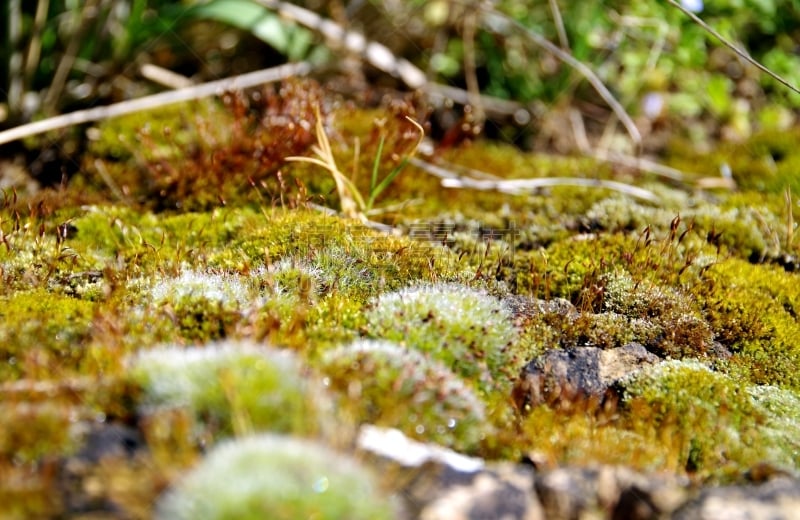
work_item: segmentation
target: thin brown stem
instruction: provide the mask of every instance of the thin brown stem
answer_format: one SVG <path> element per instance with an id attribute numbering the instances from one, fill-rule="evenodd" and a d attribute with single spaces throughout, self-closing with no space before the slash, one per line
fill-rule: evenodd
<path id="1" fill-rule="evenodd" d="M 290 77 L 307 75 L 313 68 L 308 62 L 300 62 L 262 70 L 180 89 L 104 106 L 74 112 L 19 126 L 0 132 L 0 145 L 27 137 L 38 135 L 47 132 L 85 123 L 97 121 L 187 101 L 218 95 L 226 91 L 246 88 L 277 81 Z"/>
<path id="2" fill-rule="evenodd" d="M 673 0 L 667 0 L 667 2 L 681 11 L 691 19 L 695 23 L 701 27 L 740 57 L 788 88 L 796 93 L 800 94 L 800 90 L 786 79 L 769 69 L 758 61 L 751 57 L 746 51 L 741 49 L 692 12 L 684 7 L 679 3 Z"/>

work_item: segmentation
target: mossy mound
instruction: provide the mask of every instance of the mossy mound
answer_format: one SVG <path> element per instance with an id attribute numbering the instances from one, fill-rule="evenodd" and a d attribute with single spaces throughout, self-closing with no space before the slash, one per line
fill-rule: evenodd
<path id="1" fill-rule="evenodd" d="M 325 352 L 320 363 L 329 386 L 339 394 L 339 406 L 353 414 L 358 422 L 397 428 L 413 438 L 431 441 L 462 451 L 474 450 L 487 432 L 485 406 L 470 387 L 441 363 L 416 350 L 383 341 L 366 341 L 362 340 Z"/>
<path id="2" fill-rule="evenodd" d="M 131 378 L 143 388 L 142 404 L 145 412 L 153 408 L 188 408 L 199 421 L 209 421 L 218 428 L 221 434 L 243 433 L 264 430 L 301 435 L 319 434 L 330 410 L 327 396 L 309 378 L 290 351 L 279 351 L 249 343 L 226 342 L 202 347 L 163 347 L 139 352 L 130 361 Z"/>
<path id="3" fill-rule="evenodd" d="M 510 346 L 518 336 L 508 312 L 496 298 L 483 291 L 472 289 L 456 284 L 436 284 L 411 287 L 379 296 L 372 304 L 368 314 L 368 329 L 372 337 L 394 341 L 409 348 L 424 352 L 439 360 L 461 377 L 476 384 L 482 391 L 487 392 L 507 388 L 519 367 L 514 365 L 514 360 L 510 353 Z"/>
<path id="4" fill-rule="evenodd" d="M 258 519 L 269 518 L 291 520 L 301 518 L 371 520 L 391 519 L 396 517 L 392 503 L 381 495 L 375 485 L 375 477 L 354 460 L 318 444 L 274 435 L 260 435 L 224 442 L 213 449 L 203 461 L 179 482 L 160 502 L 157 508 L 156 518 L 165 520 L 180 519 Z"/>
<path id="5" fill-rule="evenodd" d="M 28 290 L 0 299 L 0 342 L 5 346 L 0 357 L 3 361 L 0 373 L 5 381 L 21 377 L 46 377 L 53 372 L 76 374 L 87 353 L 85 349 L 91 337 L 94 314 L 97 307 L 95 303 L 57 294 L 41 289 Z"/>
<path id="6" fill-rule="evenodd" d="M 796 340 L 800 331 L 796 316 L 800 310 L 800 286 L 797 273 L 788 273 L 778 267 L 753 265 L 740 260 L 730 259 L 709 268 L 693 291 L 716 338 L 735 353 L 731 368 L 753 383 L 782 385 L 796 390 L 800 389 L 800 376 L 796 368 L 800 362 L 800 352 Z"/>
<path id="7" fill-rule="evenodd" d="M 637 421 L 648 420 L 653 429 L 670 432 L 670 455 L 677 466 L 703 475 L 734 476 L 744 467 L 767 461 L 780 466 L 789 465 L 788 469 L 797 470 L 798 459 L 792 441 L 788 442 L 789 435 L 775 435 L 775 426 L 781 420 L 775 411 L 795 410 L 797 395 L 754 387 L 744 387 L 731 378 L 694 361 L 671 361 L 649 368 L 624 383 L 626 405 L 640 413 L 646 409 L 648 417 L 636 416 Z M 797 430 L 796 421 L 790 420 L 791 428 Z"/>

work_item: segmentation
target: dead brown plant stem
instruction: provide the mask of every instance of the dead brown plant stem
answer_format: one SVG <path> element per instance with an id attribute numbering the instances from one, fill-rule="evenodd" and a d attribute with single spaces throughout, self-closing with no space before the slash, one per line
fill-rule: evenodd
<path id="1" fill-rule="evenodd" d="M 23 91 L 28 91 L 31 85 L 41 57 L 42 38 L 42 34 L 49 10 L 50 0 L 39 0 L 36 11 L 26 58 L 23 87 Z"/>
<path id="2" fill-rule="evenodd" d="M 570 48 L 568 39 L 560 10 L 558 6 L 557 0 L 549 0 L 549 4 L 559 39 L 560 45 L 563 49 L 568 49 Z"/>
<path id="3" fill-rule="evenodd" d="M 309 62 L 299 62 L 262 70 L 175 90 L 109 105 L 74 112 L 19 126 L 0 132 L 0 145 L 47 132 L 85 123 L 94 122 L 177 103 L 221 94 L 227 91 L 248 88 L 281 80 L 290 77 L 307 75 L 313 70 Z"/>
<path id="4" fill-rule="evenodd" d="M 7 87 L 8 89 L 7 97 L 9 109 L 13 115 L 18 114 L 22 106 L 21 101 L 23 92 L 22 85 L 22 76 L 21 72 L 23 64 L 22 52 L 19 47 L 22 33 L 22 23 L 21 0 L 10 0 L 7 7 L 8 13 L 8 20 L 6 42 L 10 50 L 10 56 L 8 64 L 8 70 L 9 74 Z"/>
<path id="5" fill-rule="evenodd" d="M 587 80 L 615 114 L 625 128 L 631 139 L 637 147 L 641 146 L 642 139 L 641 134 L 632 119 L 601 80 L 588 66 L 542 36 L 530 29 L 520 22 L 494 9 L 486 9 L 487 13 L 500 18 L 524 33 L 532 43 L 550 53 L 577 71 Z"/>
<path id="6" fill-rule="evenodd" d="M 790 187 L 787 187 L 784 194 L 787 211 L 786 251 L 791 251 L 794 240 L 793 236 L 794 232 L 793 207 L 793 199 Z"/>
<path id="7" fill-rule="evenodd" d="M 485 118 L 485 113 L 481 103 L 480 88 L 477 77 L 476 66 L 475 39 L 475 35 L 477 23 L 477 11 L 470 10 L 464 15 L 463 30 L 464 60 L 464 66 L 465 78 L 469 101 L 473 109 L 474 120 L 477 124 L 482 125 Z"/>
<path id="8" fill-rule="evenodd" d="M 75 62 L 82 40 L 88 29 L 91 19 L 95 17 L 98 10 L 97 5 L 99 0 L 89 0 L 82 8 L 80 12 L 75 14 L 73 22 L 71 37 L 54 73 L 53 79 L 44 99 L 43 104 L 43 112 L 48 115 L 56 113 L 58 100 L 60 99 L 70 71 L 71 71 Z"/>
<path id="9" fill-rule="evenodd" d="M 686 15 L 695 23 L 701 27 L 740 57 L 777 81 L 796 93 L 800 94 L 800 89 L 799 89 L 781 76 L 769 69 L 758 61 L 751 57 L 743 50 L 726 38 L 691 11 L 687 9 L 674 0 L 666 0 L 669 4 L 678 9 Z"/>

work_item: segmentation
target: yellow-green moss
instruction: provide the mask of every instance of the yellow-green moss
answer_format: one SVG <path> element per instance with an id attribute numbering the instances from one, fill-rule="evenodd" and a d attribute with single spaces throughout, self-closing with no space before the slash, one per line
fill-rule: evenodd
<path id="1" fill-rule="evenodd" d="M 0 301 L 0 342 L 2 346 L 0 371 L 3 381 L 20 377 L 47 377 L 52 374 L 57 377 L 75 370 L 85 354 L 85 347 L 91 335 L 91 326 L 96 304 L 71 297 L 55 294 L 40 289 L 27 292 L 21 292 Z"/>
<path id="2" fill-rule="evenodd" d="M 716 338 L 736 353 L 730 364 L 754 383 L 785 385 L 795 389 L 800 389 L 800 376 L 796 369 L 800 360 L 800 351 L 796 339 L 800 333 L 797 317 L 800 310 L 800 286 L 797 273 L 789 273 L 777 267 L 751 264 L 740 260 L 731 259 L 712 266 L 706 271 L 701 281 L 693 290 L 707 320 L 715 334 Z"/>

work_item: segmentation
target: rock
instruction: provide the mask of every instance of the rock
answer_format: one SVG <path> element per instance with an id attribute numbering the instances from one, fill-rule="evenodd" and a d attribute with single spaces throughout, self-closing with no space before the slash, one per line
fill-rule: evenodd
<path id="1" fill-rule="evenodd" d="M 676 478 L 653 476 L 646 476 L 623 467 L 609 466 L 601 466 L 593 468 L 578 468 L 572 467 L 560 468 L 536 475 L 535 489 L 544 511 L 545 517 L 551 520 L 582 518 L 604 518 L 632 520 L 658 518 L 668 515 L 683 503 L 686 497 L 685 482 Z"/>
<path id="2" fill-rule="evenodd" d="M 138 431 L 126 425 L 113 423 L 92 423 L 80 425 L 86 429 L 83 444 L 76 454 L 69 457 L 62 461 L 60 471 L 60 485 L 64 507 L 69 516 L 78 514 L 85 515 L 91 513 L 101 515 L 101 517 L 123 518 L 120 507 L 106 493 L 106 483 L 98 473 L 101 463 L 122 465 L 133 458 L 144 449 L 144 441 Z"/>
<path id="3" fill-rule="evenodd" d="M 565 399 L 571 400 L 591 397 L 602 398 L 614 383 L 644 367 L 659 362 L 659 358 L 645 349 L 641 344 L 631 343 L 620 347 L 609 349 L 602 349 L 595 347 L 580 347 L 563 350 L 552 350 L 532 361 L 523 369 L 523 373 L 514 390 L 514 399 L 520 409 L 545 403 L 552 403 Z"/>
<path id="4" fill-rule="evenodd" d="M 800 480 L 791 478 L 781 477 L 756 486 L 732 486 L 704 489 L 698 497 L 684 505 L 672 516 L 676 520 L 714 520 L 718 519 L 777 520 L 791 520 L 800 518 Z"/>
<path id="5" fill-rule="evenodd" d="M 406 501 L 405 508 L 411 518 L 423 520 L 475 520 L 479 519 L 518 520 L 539 520 L 544 518 L 541 508 L 533 492 L 533 471 L 525 466 L 505 463 L 489 466 L 482 460 L 465 456 L 439 446 L 413 441 L 397 430 L 366 425 L 361 428 L 357 446 L 363 451 L 377 458 L 382 469 L 404 478 L 395 479 L 406 482 L 398 492 Z"/>
<path id="6" fill-rule="evenodd" d="M 471 478 L 458 485 L 452 485 L 443 489 L 441 493 L 421 510 L 418 519 L 423 520 L 475 520 L 479 519 L 492 520 L 537 520 L 545 518 L 541 506 L 534 495 L 530 492 L 533 486 L 533 473 L 523 466 L 510 464 L 503 464 L 474 473 Z"/>

